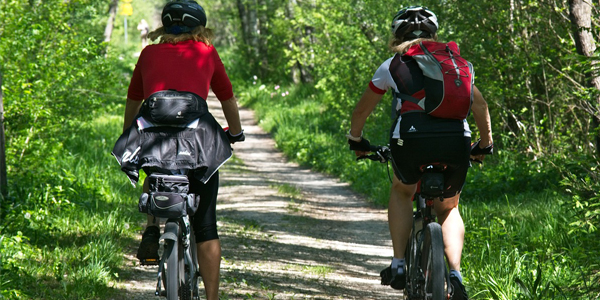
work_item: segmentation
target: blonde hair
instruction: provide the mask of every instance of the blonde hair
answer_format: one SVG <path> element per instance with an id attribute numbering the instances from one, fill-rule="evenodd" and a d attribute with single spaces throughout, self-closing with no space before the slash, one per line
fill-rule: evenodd
<path id="1" fill-rule="evenodd" d="M 169 43 L 174 44 L 185 41 L 189 40 L 193 40 L 199 42 L 203 42 L 207 45 L 211 46 L 214 35 L 212 30 L 203 26 L 197 26 L 191 30 L 191 32 L 177 34 L 173 34 L 167 33 L 165 28 L 161 27 L 149 33 L 148 36 L 149 39 L 154 40 L 159 39 L 158 43 Z"/>
<path id="2" fill-rule="evenodd" d="M 430 38 L 419 38 L 406 41 L 405 41 L 394 36 L 391 38 L 388 46 L 390 50 L 391 51 L 395 53 L 400 53 L 402 54 L 406 52 L 410 47 L 419 43 L 423 41 L 437 41 L 437 34 L 434 34 L 434 36 Z"/>

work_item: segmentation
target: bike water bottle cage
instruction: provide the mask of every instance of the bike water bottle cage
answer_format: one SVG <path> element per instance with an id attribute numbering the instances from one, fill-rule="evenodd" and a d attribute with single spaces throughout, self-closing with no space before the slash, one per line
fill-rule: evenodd
<path id="1" fill-rule="evenodd" d="M 448 166 L 441 164 L 431 164 L 420 167 L 423 173 L 421 180 L 421 194 L 427 198 L 443 198 L 444 186 L 444 176 L 443 172 Z"/>

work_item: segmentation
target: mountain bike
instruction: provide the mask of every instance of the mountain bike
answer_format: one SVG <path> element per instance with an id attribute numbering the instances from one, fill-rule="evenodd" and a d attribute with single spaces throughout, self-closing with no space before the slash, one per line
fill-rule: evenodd
<path id="1" fill-rule="evenodd" d="M 163 233 L 160 238 L 163 243 L 163 251 L 159 259 L 149 259 L 141 260 L 141 265 L 158 265 L 157 283 L 155 295 L 165 297 L 169 300 L 186 300 L 199 299 L 199 290 L 198 286 L 200 275 L 198 266 L 197 251 L 195 237 L 190 221 L 190 215 L 196 210 L 199 200 L 194 194 L 188 194 L 186 183 L 189 187 L 187 176 L 183 175 L 151 174 L 150 192 L 141 194 L 139 206 L 141 211 L 159 218 L 166 218 Z M 152 177 L 155 177 L 155 188 L 152 187 Z M 189 207 L 195 207 L 191 211 Z"/>
<path id="2" fill-rule="evenodd" d="M 437 223 L 434 209 L 434 200 L 438 199 L 443 202 L 444 179 L 443 172 L 447 166 L 443 164 L 428 164 L 421 167 L 423 174 L 417 192 L 414 197 L 413 225 L 405 256 L 406 262 L 407 280 L 405 290 L 405 298 L 411 300 L 445 300 L 450 299 L 452 286 L 449 280 L 449 272 L 446 264 L 441 224 Z M 359 157 L 356 160 L 367 159 L 387 163 L 391 160 L 391 150 L 386 146 L 372 146 L 372 154 Z"/>

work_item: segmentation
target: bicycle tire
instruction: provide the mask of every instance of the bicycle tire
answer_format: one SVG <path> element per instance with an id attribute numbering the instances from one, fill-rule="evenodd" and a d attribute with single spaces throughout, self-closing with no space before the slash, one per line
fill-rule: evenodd
<path id="1" fill-rule="evenodd" d="M 423 248 L 421 266 L 425 280 L 423 287 L 423 292 L 426 300 L 447 300 L 448 295 L 445 282 L 446 280 L 446 269 L 444 251 L 444 246 L 441 226 L 437 223 L 431 223 L 427 225 L 424 233 Z"/>
<path id="2" fill-rule="evenodd" d="M 192 300 L 197 300 L 200 298 L 199 291 L 199 266 L 197 252 L 197 246 L 195 238 L 195 234 L 192 226 L 191 228 L 190 239 L 190 245 L 192 261 L 195 270 L 192 276 L 191 282 L 192 296 Z"/>
<path id="3" fill-rule="evenodd" d="M 405 253 L 406 263 L 407 278 L 407 282 L 405 290 L 405 293 L 408 299 L 413 298 L 417 294 L 418 274 L 417 270 L 420 265 L 416 262 L 418 249 L 417 235 L 414 231 L 414 225 L 411 233 Z"/>
<path id="4" fill-rule="evenodd" d="M 199 274 L 198 268 L 197 249 L 194 232 L 192 227 L 190 227 L 189 246 L 185 251 L 181 248 L 180 255 L 180 279 L 181 283 L 180 296 L 181 300 L 199 300 L 198 274 Z M 186 255 L 189 254 L 190 262 L 186 264 Z"/>
<path id="5" fill-rule="evenodd" d="M 179 260 L 179 265 L 180 299 L 183 300 L 192 300 L 191 279 L 188 275 L 190 266 L 185 263 L 185 255 L 183 247 L 179 247 L 179 252 L 178 256 Z M 187 251 L 191 251 L 189 247 Z"/>
<path id="6" fill-rule="evenodd" d="M 165 255 L 167 255 L 167 269 L 165 274 L 166 278 L 166 283 L 165 285 L 167 300 L 178 300 L 179 284 L 179 267 L 178 242 L 173 240 L 165 240 Z"/>

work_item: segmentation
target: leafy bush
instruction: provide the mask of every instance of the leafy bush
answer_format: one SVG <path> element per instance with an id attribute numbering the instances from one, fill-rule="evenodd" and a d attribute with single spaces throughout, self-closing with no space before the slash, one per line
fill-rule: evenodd
<path id="1" fill-rule="evenodd" d="M 110 292 L 109 283 L 115 278 L 116 268 L 122 263 L 121 250 L 123 238 L 131 230 L 109 220 L 126 220 L 128 214 L 113 203 L 114 195 L 107 193 L 103 181 L 107 171 L 93 166 L 110 157 L 110 143 L 94 134 L 97 129 L 88 125 L 98 115 L 97 110 L 112 108 L 114 99 L 122 100 L 125 78 L 117 71 L 115 61 L 106 50 L 107 45 L 101 42 L 107 1 L 98 0 L 62 1 L 17 1 L 8 0 L 0 2 L 0 38 L 0 49 L 3 98 L 5 113 L 7 163 L 9 178 L 8 194 L 1 201 L 0 224 L 0 299 L 69 299 L 100 298 Z M 111 214 L 100 214 L 95 211 L 111 205 Z M 120 123 L 115 126 L 103 126 L 118 131 Z"/>
<path id="2" fill-rule="evenodd" d="M 582 158 L 566 162 L 562 167 L 565 176 L 561 182 L 561 184 L 572 197 L 572 201 L 570 205 L 576 216 L 576 220 L 570 223 L 574 226 L 573 230 L 589 234 L 598 233 L 598 227 L 600 223 L 600 162 L 590 157 L 582 157 Z"/>

